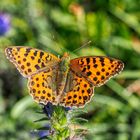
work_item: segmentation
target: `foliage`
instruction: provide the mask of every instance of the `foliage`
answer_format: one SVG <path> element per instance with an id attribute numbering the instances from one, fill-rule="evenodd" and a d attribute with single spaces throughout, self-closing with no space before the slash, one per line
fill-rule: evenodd
<path id="1" fill-rule="evenodd" d="M 95 90 L 95 95 L 89 104 L 88 104 L 82 109 L 77 109 L 77 111 L 85 111 L 85 113 L 77 113 L 79 118 L 83 118 L 88 120 L 88 122 L 81 121 L 82 126 L 88 128 L 88 132 L 80 132 L 88 140 L 104 140 L 108 139 L 119 140 L 126 140 L 130 139 L 135 140 L 140 139 L 140 89 L 140 38 L 140 1 L 132 0 L 113 0 L 115 1 L 107 0 L 102 1 L 100 0 L 70 0 L 39 0 L 41 1 L 33 0 L 1 0 L 0 5 L 0 13 L 8 15 L 11 19 L 7 23 L 9 29 L 5 28 L 5 32 L 0 36 L 0 114 L 0 138 L 4 140 L 8 139 L 11 140 L 17 139 L 24 140 L 31 139 L 36 139 L 36 137 L 32 137 L 31 130 L 44 126 L 44 121 L 37 123 L 33 122 L 44 116 L 44 114 L 34 113 L 41 108 L 35 103 L 28 94 L 28 90 L 26 84 L 27 82 L 7 60 L 4 54 L 4 50 L 7 46 L 18 45 L 35 47 L 58 55 L 63 55 L 64 52 L 69 52 L 72 59 L 79 56 L 104 55 L 120 59 L 125 63 L 124 71 L 118 76 L 112 80 L 111 80 L 105 85 Z M 82 47 L 81 46 L 87 43 L 90 39 L 91 43 L 88 46 Z"/>

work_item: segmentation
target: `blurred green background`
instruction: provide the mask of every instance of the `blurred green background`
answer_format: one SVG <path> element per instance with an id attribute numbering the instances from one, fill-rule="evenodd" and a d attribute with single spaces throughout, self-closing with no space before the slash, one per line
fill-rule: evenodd
<path id="1" fill-rule="evenodd" d="M 140 140 L 140 1 L 138 0 L 74 0 L 0 0 L 0 140 L 20 140 L 37 139 L 31 137 L 30 132 L 40 124 L 32 122 L 41 116 L 35 112 L 40 108 L 32 99 L 29 95 L 27 87 L 27 80 L 22 77 L 16 69 L 6 58 L 4 54 L 4 49 L 8 46 L 16 46 L 20 45 L 25 46 L 29 46 L 48 51 L 56 55 L 63 55 L 64 52 L 69 52 L 72 58 L 83 56 L 104 55 L 120 59 L 124 62 L 125 67 L 122 73 L 105 84 L 105 85 L 95 89 L 95 95 L 91 102 L 84 107 L 84 110 L 88 112 L 81 114 L 81 117 L 90 120 L 82 125 L 89 128 L 89 132 L 86 135 L 85 140 Z M 87 43 L 88 41 L 92 41 L 90 45 L 74 51 L 76 49 Z"/>

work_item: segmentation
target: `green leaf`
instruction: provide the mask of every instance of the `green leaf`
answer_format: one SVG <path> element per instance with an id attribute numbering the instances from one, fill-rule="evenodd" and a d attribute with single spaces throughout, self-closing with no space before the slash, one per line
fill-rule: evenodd
<path id="1" fill-rule="evenodd" d="M 33 122 L 36 122 L 47 121 L 50 119 L 46 117 L 39 119 Z"/>
<path id="2" fill-rule="evenodd" d="M 11 111 L 11 117 L 15 119 L 20 117 L 25 110 L 34 103 L 33 102 L 33 101 L 31 97 L 29 96 L 27 96 L 23 98 L 14 105 Z"/>

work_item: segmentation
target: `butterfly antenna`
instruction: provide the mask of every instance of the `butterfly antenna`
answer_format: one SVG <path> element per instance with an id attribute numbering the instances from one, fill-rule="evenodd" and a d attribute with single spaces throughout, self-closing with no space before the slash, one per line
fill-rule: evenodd
<path id="1" fill-rule="evenodd" d="M 82 48 L 86 47 L 90 45 L 92 41 L 90 39 L 89 41 L 85 43 L 80 47 L 72 51 L 75 52 L 81 49 Z"/>

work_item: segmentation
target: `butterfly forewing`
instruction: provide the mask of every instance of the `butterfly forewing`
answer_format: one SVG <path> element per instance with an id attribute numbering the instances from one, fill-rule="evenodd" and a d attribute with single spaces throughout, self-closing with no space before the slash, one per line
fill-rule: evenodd
<path id="1" fill-rule="evenodd" d="M 27 47 L 8 47 L 10 48 L 6 48 L 5 51 L 6 54 L 8 59 L 15 64 L 15 65 L 19 71 L 23 76 L 27 77 L 35 73 L 39 70 L 46 67 L 47 66 L 51 65 L 51 63 L 54 63 L 59 61 L 59 58 L 58 58 L 54 55 L 40 50 Z"/>
<path id="2" fill-rule="evenodd" d="M 97 56 L 93 57 L 82 57 L 74 59 L 70 61 L 70 66 L 71 70 L 75 72 L 79 75 L 82 76 L 92 83 L 95 86 L 99 86 L 105 83 L 108 79 L 117 74 L 122 70 L 124 66 L 122 62 L 119 60 L 102 56 Z"/>

